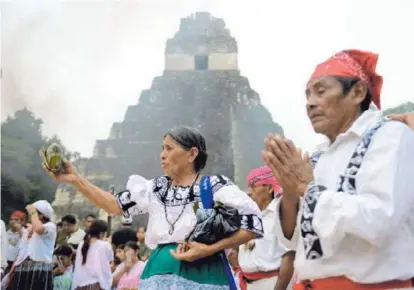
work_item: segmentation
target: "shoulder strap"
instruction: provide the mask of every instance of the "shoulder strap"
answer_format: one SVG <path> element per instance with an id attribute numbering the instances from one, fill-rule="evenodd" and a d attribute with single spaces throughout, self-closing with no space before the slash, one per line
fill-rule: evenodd
<path id="1" fill-rule="evenodd" d="M 210 180 L 210 176 L 202 176 L 199 187 L 200 189 L 200 196 L 202 204 L 204 209 L 209 209 L 213 208 L 214 203 L 213 194 L 212 188 Z M 237 288 L 232 271 L 231 270 L 226 256 L 223 250 L 220 254 L 220 258 L 222 261 L 224 268 L 225 274 L 226 274 L 230 290 L 237 290 Z"/>
<path id="2" fill-rule="evenodd" d="M 208 209 L 214 208 L 213 207 L 214 201 L 213 197 L 213 193 L 211 184 L 210 180 L 210 176 L 202 176 L 201 180 L 200 181 L 200 196 L 203 207 L 203 208 Z"/>

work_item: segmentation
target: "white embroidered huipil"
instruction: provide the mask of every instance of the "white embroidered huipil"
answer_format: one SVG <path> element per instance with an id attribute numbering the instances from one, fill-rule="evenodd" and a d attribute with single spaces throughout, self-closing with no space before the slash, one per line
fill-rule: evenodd
<path id="1" fill-rule="evenodd" d="M 251 250 L 246 249 L 245 245 L 240 245 L 238 257 L 240 267 L 243 271 L 248 273 L 253 272 L 268 272 L 280 269 L 281 260 L 282 256 L 287 250 L 281 247 L 275 235 L 274 230 L 275 220 L 280 218 L 276 211 L 277 199 L 275 198 L 262 212 L 262 219 L 264 231 L 263 238 L 254 240 L 255 245 L 253 249 Z"/>
<path id="2" fill-rule="evenodd" d="M 412 224 L 414 217 L 414 132 L 402 123 L 391 121 L 384 123 L 373 136 L 370 144 L 355 179 L 356 190 L 354 194 L 347 192 L 337 192 L 338 181 L 343 174 L 364 132 L 374 126 L 381 117 L 380 112 L 365 111 L 354 123 L 348 131 L 338 136 L 332 144 L 326 144 L 314 170 L 314 181 L 310 184 L 302 200 L 295 233 L 291 240 L 287 240 L 283 235 L 280 222 L 276 222 L 276 231 L 281 243 L 288 248 L 296 250 L 295 268 L 301 280 L 344 276 L 358 283 L 376 283 L 395 279 L 406 280 L 414 277 L 414 229 Z M 311 222 L 305 224 L 306 219 Z"/>
<path id="3" fill-rule="evenodd" d="M 125 217 L 129 217 L 138 214 L 149 213 L 148 227 L 145 239 L 147 246 L 153 249 L 159 244 L 178 243 L 184 242 L 186 237 L 193 231 L 196 223 L 196 217 L 193 207 L 193 203 L 200 200 L 200 192 L 198 183 L 194 187 L 193 193 L 190 192 L 190 186 L 173 186 L 169 187 L 169 177 L 163 176 L 150 180 L 145 180 L 142 176 L 136 175 L 130 176 L 126 186 L 126 191 L 121 192 L 116 195 L 117 200 L 122 212 Z M 241 217 L 241 228 L 256 233 L 261 237 L 263 233 L 263 227 L 261 219 L 261 212 L 257 205 L 246 193 L 241 190 L 227 178 L 220 175 L 210 177 L 214 200 L 237 209 Z M 171 233 L 171 227 L 170 223 L 174 225 L 174 229 Z M 199 201 L 199 206 L 202 207 L 202 203 Z"/>

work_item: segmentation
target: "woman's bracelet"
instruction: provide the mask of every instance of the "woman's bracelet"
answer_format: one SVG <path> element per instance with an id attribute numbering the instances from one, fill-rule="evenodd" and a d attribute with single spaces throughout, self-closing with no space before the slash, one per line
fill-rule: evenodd
<path id="1" fill-rule="evenodd" d="M 38 214 L 39 213 L 35 210 L 36 211 L 29 212 L 29 215 L 30 217 Z"/>

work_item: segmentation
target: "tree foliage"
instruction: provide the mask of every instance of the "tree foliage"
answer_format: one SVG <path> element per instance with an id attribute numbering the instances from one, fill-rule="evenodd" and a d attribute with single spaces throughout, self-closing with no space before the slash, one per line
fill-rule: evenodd
<path id="1" fill-rule="evenodd" d="M 42 127 L 43 121 L 35 116 L 32 112 L 25 108 L 15 112 L 14 116 L 7 118 L 1 126 L 1 186 L 1 196 L 2 218 L 7 220 L 10 214 L 14 210 L 24 210 L 26 205 L 40 199 L 52 201 L 57 187 L 57 183 L 53 182 L 44 172 L 41 166 L 41 159 L 39 155 L 40 148 L 51 142 L 57 142 L 68 152 L 61 143 L 57 135 L 50 138 L 42 134 Z M 72 157 L 68 153 L 67 158 Z"/>
<path id="2" fill-rule="evenodd" d="M 403 113 L 414 112 L 414 103 L 410 102 L 406 102 L 398 106 L 384 110 L 383 113 L 386 117 L 386 115 L 395 114 L 399 114 Z"/>

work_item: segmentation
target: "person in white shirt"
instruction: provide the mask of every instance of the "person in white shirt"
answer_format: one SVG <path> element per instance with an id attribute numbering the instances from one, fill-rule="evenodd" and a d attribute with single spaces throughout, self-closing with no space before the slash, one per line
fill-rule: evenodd
<path id="1" fill-rule="evenodd" d="M 31 225 L 23 236 L 19 248 L 19 254 L 10 272 L 5 278 L 6 280 L 7 290 L 18 290 L 22 289 L 29 290 L 53 290 L 52 260 L 54 243 L 56 238 L 56 225 L 50 221 L 53 214 L 53 210 L 49 202 L 44 200 L 40 200 L 26 207 L 30 220 Z"/>
<path id="2" fill-rule="evenodd" d="M 372 53 L 354 50 L 340 52 L 318 66 L 306 87 L 307 112 L 315 132 L 326 136 L 327 140 L 310 159 L 286 140 L 276 136 L 269 135 L 265 142 L 264 159 L 271 168 L 283 188 L 283 196 L 277 207 L 281 222 L 276 222 L 277 234 L 282 244 L 296 250 L 295 269 L 301 282 L 295 285 L 296 289 L 360 289 L 391 289 L 412 287 L 411 279 L 414 275 L 414 229 L 412 225 L 414 206 L 414 149 L 414 132 L 400 122 L 390 121 L 383 118 L 381 112 L 369 110 L 371 100 L 379 109 L 382 79 L 375 71 L 378 56 Z M 311 164 L 316 167 L 312 171 Z"/>
<path id="3" fill-rule="evenodd" d="M 253 240 L 239 247 L 238 256 L 238 261 L 241 269 L 239 272 L 239 281 L 241 290 L 273 290 L 274 288 L 278 290 L 287 290 L 293 273 L 293 255 L 280 245 L 274 233 L 275 220 L 279 218 L 276 209 L 276 203 L 280 196 L 281 189 L 273 175 L 271 168 L 267 166 L 252 169 L 247 176 L 248 194 L 257 204 L 262 212 L 262 217 L 264 232 L 263 238 Z M 282 259 L 285 259 L 284 265 L 285 269 L 281 270 Z"/>
<path id="4" fill-rule="evenodd" d="M 146 244 L 153 250 L 147 262 L 139 283 L 139 290 L 198 289 L 225 290 L 235 286 L 230 267 L 222 252 L 226 249 L 236 247 L 247 242 L 253 238 L 262 236 L 263 232 L 260 210 L 253 200 L 229 179 L 221 175 L 201 177 L 200 172 L 205 166 L 208 158 L 205 138 L 195 130 L 187 128 L 177 128 L 166 133 L 162 141 L 161 166 L 164 172 L 162 176 L 149 180 L 137 175 L 130 176 L 125 190 L 114 196 L 92 184 L 75 172 L 69 163 L 65 162 L 65 172 L 56 176 L 44 166 L 45 171 L 56 181 L 70 183 L 87 198 L 99 207 L 112 214 L 122 214 L 127 217 L 143 213 L 149 213 L 149 220 L 146 235 Z M 186 242 L 187 237 L 193 232 L 197 223 L 196 207 L 202 205 L 201 194 L 201 188 L 206 188 L 211 185 L 211 195 L 205 197 L 237 210 L 240 217 L 240 227 L 231 235 L 209 245 L 197 242 Z"/>
<path id="5" fill-rule="evenodd" d="M 72 290 L 110 290 L 112 285 L 112 275 L 110 265 L 114 257 L 112 246 L 104 240 L 108 227 L 106 222 L 101 220 L 95 220 L 91 225 L 86 236 L 77 249 L 72 286 Z"/>
<path id="6" fill-rule="evenodd" d="M 26 230 L 24 227 L 25 219 L 26 221 L 26 216 L 24 212 L 18 211 L 14 211 L 11 215 L 9 222 L 10 227 L 7 233 L 8 244 L 7 253 L 7 257 L 8 269 L 10 269 L 13 263 L 17 257 L 19 252 L 19 247 L 22 237 Z"/>
<path id="7" fill-rule="evenodd" d="M 6 227 L 3 221 L 4 220 L 1 220 L 0 225 L 1 229 L 0 236 L 0 240 L 1 252 L 0 256 L 1 277 L 2 279 L 8 265 L 7 262 L 7 254 L 6 256 L 7 248 L 8 244 L 7 239 Z"/>
<path id="8" fill-rule="evenodd" d="M 80 242 L 84 239 L 85 235 L 85 231 L 77 226 L 77 219 L 72 215 L 65 215 L 62 219 L 62 231 L 68 235 L 66 239 L 66 244 L 70 245 L 74 250 L 74 253 L 76 253 L 76 250 Z"/>

